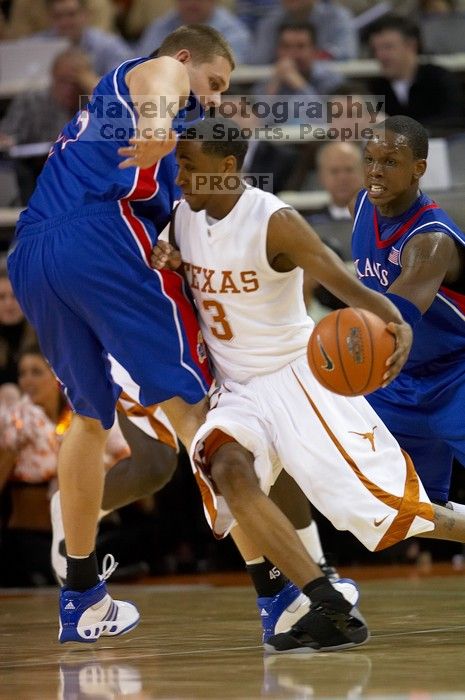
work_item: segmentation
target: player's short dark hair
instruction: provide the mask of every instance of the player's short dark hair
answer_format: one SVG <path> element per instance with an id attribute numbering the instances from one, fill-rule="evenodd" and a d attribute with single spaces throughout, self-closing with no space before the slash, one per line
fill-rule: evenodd
<path id="1" fill-rule="evenodd" d="M 414 39 L 416 42 L 418 47 L 420 48 L 421 40 L 421 35 L 419 27 L 416 23 L 404 17 L 393 14 L 388 14 L 373 22 L 368 28 L 367 33 L 369 38 L 376 34 L 386 31 L 395 31 L 399 33 L 406 39 Z"/>
<path id="2" fill-rule="evenodd" d="M 278 40 L 285 31 L 306 32 L 309 36 L 313 44 L 317 43 L 316 42 L 316 31 L 315 27 L 311 22 L 305 21 L 300 22 L 296 21 L 283 21 L 278 28 Z"/>
<path id="3" fill-rule="evenodd" d="M 416 159 L 426 159 L 428 155 L 428 135 L 426 129 L 417 121 L 405 115 L 390 116 L 383 122 L 377 125 L 374 129 L 380 129 L 404 136 Z"/>
<path id="4" fill-rule="evenodd" d="M 247 130 L 243 129 L 233 119 L 225 118 L 209 117 L 188 128 L 181 136 L 181 140 L 197 140 L 201 142 L 201 150 L 205 153 L 214 155 L 223 158 L 233 155 L 237 162 L 238 169 L 241 169 L 247 152 L 248 144 L 248 137 Z"/>
<path id="5" fill-rule="evenodd" d="M 168 35 L 163 41 L 161 45 L 151 54 L 151 57 L 167 55 L 172 56 L 182 49 L 188 49 L 192 56 L 194 62 L 198 63 L 211 62 L 215 56 L 220 56 L 226 59 L 229 63 L 233 71 L 235 67 L 235 61 L 233 52 L 229 44 L 223 36 L 215 28 L 205 25 L 195 24 L 181 26 Z"/>

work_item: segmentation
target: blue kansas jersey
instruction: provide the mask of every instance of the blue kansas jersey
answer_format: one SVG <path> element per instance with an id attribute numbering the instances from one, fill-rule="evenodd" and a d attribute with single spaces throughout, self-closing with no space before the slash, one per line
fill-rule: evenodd
<path id="1" fill-rule="evenodd" d="M 357 197 L 352 242 L 352 252 L 358 276 L 366 286 L 379 292 L 386 292 L 402 271 L 402 254 L 405 244 L 414 236 L 439 231 L 451 237 L 460 245 L 465 246 L 465 235 L 440 207 L 424 193 L 420 194 L 409 210 L 396 217 L 382 217 L 368 198 L 367 191 L 363 189 Z M 432 304 L 415 328 L 413 346 L 404 371 L 419 375 L 452 366 L 465 357 L 465 294 L 441 286 Z"/>
<path id="2" fill-rule="evenodd" d="M 103 77 L 95 89 L 89 104 L 83 109 L 66 125 L 51 149 L 48 160 L 38 180 L 37 187 L 19 221 L 18 232 L 24 227 L 99 203 L 112 201 L 119 206 L 124 217 L 141 216 L 156 221 L 158 232 L 163 229 L 169 218 L 175 200 L 179 198 L 179 191 L 174 182 L 177 168 L 173 152 L 166 156 L 153 167 L 142 170 L 138 168 L 118 169 L 123 157 L 118 155 L 118 148 L 128 145 L 128 139 L 135 135 L 139 105 L 132 103 L 125 79 L 127 72 L 147 59 L 134 59 L 121 64 L 118 68 Z M 197 112 L 201 118 L 201 108 L 192 95 L 187 109 L 178 113 L 174 120 L 174 127 L 181 131 L 184 120 Z M 143 108 L 151 108 L 147 103 Z"/>
<path id="3" fill-rule="evenodd" d="M 42 350 L 60 381 L 73 408 L 77 413 L 97 419 L 107 428 L 113 425 L 116 401 L 122 389 L 112 376 L 108 355 L 115 357 L 140 387 L 139 400 L 144 405 L 159 403 L 176 395 L 193 404 L 203 399 L 212 381 L 196 314 L 182 276 L 170 270 L 155 271 L 150 268 L 151 247 L 168 221 L 178 192 L 175 182 L 176 166 L 174 155 L 169 154 L 151 168 L 118 169 L 121 161 L 118 151 L 136 131 L 138 114 L 151 106 L 147 97 L 144 107 L 131 103 L 125 80 L 126 73 L 144 59 L 137 59 L 123 64 L 102 79 L 94 92 L 90 103 L 65 127 L 54 145 L 26 211 L 22 214 L 8 259 L 9 274 L 17 298 L 37 334 Z M 182 128 L 193 110 L 189 114 L 177 113 L 175 126 Z M 195 107 L 197 102 L 192 96 L 190 105 Z"/>

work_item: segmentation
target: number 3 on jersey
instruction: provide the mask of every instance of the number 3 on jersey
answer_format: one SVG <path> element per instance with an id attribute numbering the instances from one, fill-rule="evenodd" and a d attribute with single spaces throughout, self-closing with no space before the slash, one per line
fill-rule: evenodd
<path id="1" fill-rule="evenodd" d="M 210 329 L 213 335 L 219 340 L 228 341 L 233 338 L 233 333 L 226 316 L 225 310 L 221 303 L 214 300 L 203 300 L 202 302 L 203 308 L 207 311 L 212 313 L 211 319 L 214 325 L 210 326 Z"/>

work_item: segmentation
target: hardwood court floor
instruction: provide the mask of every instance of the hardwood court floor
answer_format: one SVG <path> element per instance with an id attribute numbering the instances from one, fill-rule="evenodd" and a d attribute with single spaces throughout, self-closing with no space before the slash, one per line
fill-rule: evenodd
<path id="1" fill-rule="evenodd" d="M 142 613 L 142 623 L 135 631 L 121 638 L 90 645 L 59 645 L 56 639 L 56 590 L 47 590 L 37 593 L 0 594 L 0 700 L 109 700 L 120 698 L 135 700 L 165 699 L 174 700 L 209 698 L 317 700 L 321 698 L 346 699 L 465 700 L 465 576 L 412 579 L 394 579 L 362 582 L 362 608 L 372 631 L 372 641 L 357 650 L 313 655 L 264 657 L 259 640 L 259 623 L 252 589 L 245 587 L 178 586 L 112 586 L 112 593 L 136 601 Z"/>

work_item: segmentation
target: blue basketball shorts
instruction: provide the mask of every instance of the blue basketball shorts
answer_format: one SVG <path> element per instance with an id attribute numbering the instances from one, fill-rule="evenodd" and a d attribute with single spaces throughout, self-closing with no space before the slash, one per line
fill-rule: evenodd
<path id="1" fill-rule="evenodd" d="M 395 437 L 403 449 L 409 453 L 429 497 L 435 501 L 448 501 L 453 459 L 455 458 L 465 467 L 465 420 L 464 416 L 465 396 L 465 367 L 463 363 L 456 364 L 428 376 L 416 377 L 403 373 L 387 387 L 366 397 L 372 406 Z"/>
<path id="2" fill-rule="evenodd" d="M 209 364 L 194 307 L 182 276 L 171 271 L 156 272 L 147 263 L 148 250 L 157 236 L 153 225 L 146 219 L 139 221 L 148 234 L 145 252 L 121 215 L 117 202 L 86 207 L 72 214 L 23 228 L 16 237 L 8 257 L 9 274 L 14 290 L 27 318 L 36 330 L 42 351 L 60 381 L 75 413 L 99 419 L 107 429 L 113 424 L 116 401 L 122 389 L 112 379 L 108 357 L 109 353 L 127 370 L 140 389 L 139 403 L 150 406 L 178 395 L 189 403 L 196 403 L 205 396 L 211 383 Z"/>

